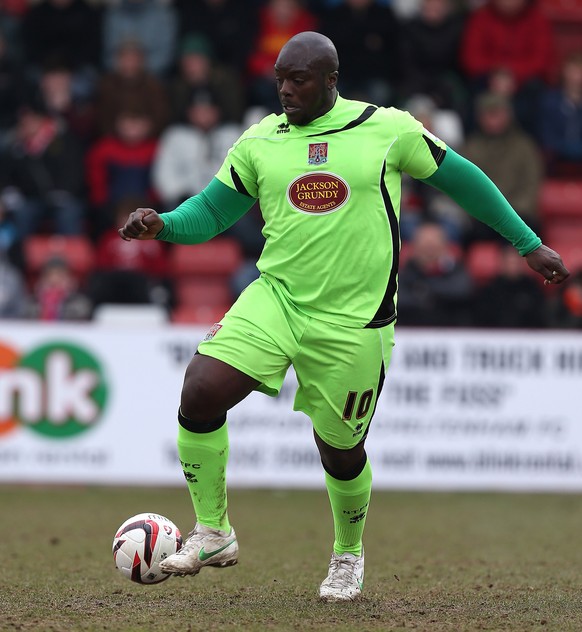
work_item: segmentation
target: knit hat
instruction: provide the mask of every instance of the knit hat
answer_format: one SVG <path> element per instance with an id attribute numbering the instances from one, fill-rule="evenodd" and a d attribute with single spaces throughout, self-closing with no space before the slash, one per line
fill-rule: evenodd
<path id="1" fill-rule="evenodd" d="M 213 53 L 211 42 L 209 41 L 207 37 L 202 34 L 196 33 L 191 33 L 186 35 L 182 41 L 181 50 L 181 55 L 190 54 L 199 54 L 211 58 Z"/>

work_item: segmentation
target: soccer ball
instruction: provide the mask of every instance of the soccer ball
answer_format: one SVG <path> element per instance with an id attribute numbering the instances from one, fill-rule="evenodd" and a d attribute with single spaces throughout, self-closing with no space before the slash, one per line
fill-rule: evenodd
<path id="1" fill-rule="evenodd" d="M 115 535 L 112 549 L 115 565 L 124 577 L 132 581 L 143 584 L 154 584 L 166 580 L 170 575 L 162 572 L 159 567 L 160 562 L 170 555 L 175 553 L 182 547 L 182 537 L 179 530 L 173 522 L 164 516 L 153 513 L 142 513 L 129 518 L 120 526 Z"/>

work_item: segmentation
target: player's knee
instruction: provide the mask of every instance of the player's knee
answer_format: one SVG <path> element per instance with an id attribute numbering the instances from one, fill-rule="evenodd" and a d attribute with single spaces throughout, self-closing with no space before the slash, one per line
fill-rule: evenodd
<path id="1" fill-rule="evenodd" d="M 217 389 L 212 387 L 199 372 L 188 367 L 185 377 L 180 400 L 180 410 L 183 415 L 194 423 L 205 423 L 218 417 L 226 412 L 221 404 Z"/>
<path id="2" fill-rule="evenodd" d="M 357 477 L 361 473 L 365 466 L 367 459 L 366 453 L 362 444 L 348 450 L 341 450 L 318 443 L 322 464 L 326 472 L 333 477 L 340 480 L 351 480 Z"/>

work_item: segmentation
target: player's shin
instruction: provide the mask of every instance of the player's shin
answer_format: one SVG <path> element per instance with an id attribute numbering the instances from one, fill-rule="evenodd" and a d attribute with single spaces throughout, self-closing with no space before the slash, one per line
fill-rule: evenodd
<path id="1" fill-rule="evenodd" d="M 362 538 L 371 495 L 372 475 L 370 463 L 366 458 L 363 468 L 354 477 L 347 480 L 341 480 L 334 477 L 329 473 L 325 472 L 325 480 L 333 516 L 335 537 L 334 552 L 339 555 L 348 552 L 358 556 L 362 554 Z"/>
<path id="2" fill-rule="evenodd" d="M 227 512 L 226 468 L 228 459 L 229 445 L 226 418 L 205 424 L 196 424 L 179 413 L 178 452 L 184 474 L 194 507 L 198 524 L 228 532 L 230 528 Z"/>

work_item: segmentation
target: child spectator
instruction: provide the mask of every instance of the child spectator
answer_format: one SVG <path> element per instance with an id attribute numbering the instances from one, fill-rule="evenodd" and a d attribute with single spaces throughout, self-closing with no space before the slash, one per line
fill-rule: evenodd
<path id="1" fill-rule="evenodd" d="M 140 109 L 128 109 L 120 112 L 117 116 L 114 134 L 105 136 L 96 142 L 87 154 L 86 167 L 86 174 L 91 205 L 97 212 L 93 229 L 99 234 L 113 225 L 115 206 L 126 196 L 135 196 L 150 199 L 153 193 L 151 181 L 151 168 L 157 146 L 157 140 L 152 137 L 152 124 L 149 115 Z"/>
<path id="2" fill-rule="evenodd" d="M 571 54 L 564 62 L 561 71 L 561 79 L 558 87 L 546 91 L 543 96 L 541 114 L 539 122 L 540 139 L 546 158 L 547 171 L 550 176 L 580 177 L 582 173 L 582 51 Z"/>
<path id="3" fill-rule="evenodd" d="M 65 260 L 58 258 L 53 258 L 46 262 L 35 285 L 33 299 L 33 316 L 40 320 L 47 321 L 70 320 L 84 320 L 89 318 L 91 310 L 90 300 L 79 290 L 78 281 Z"/>

